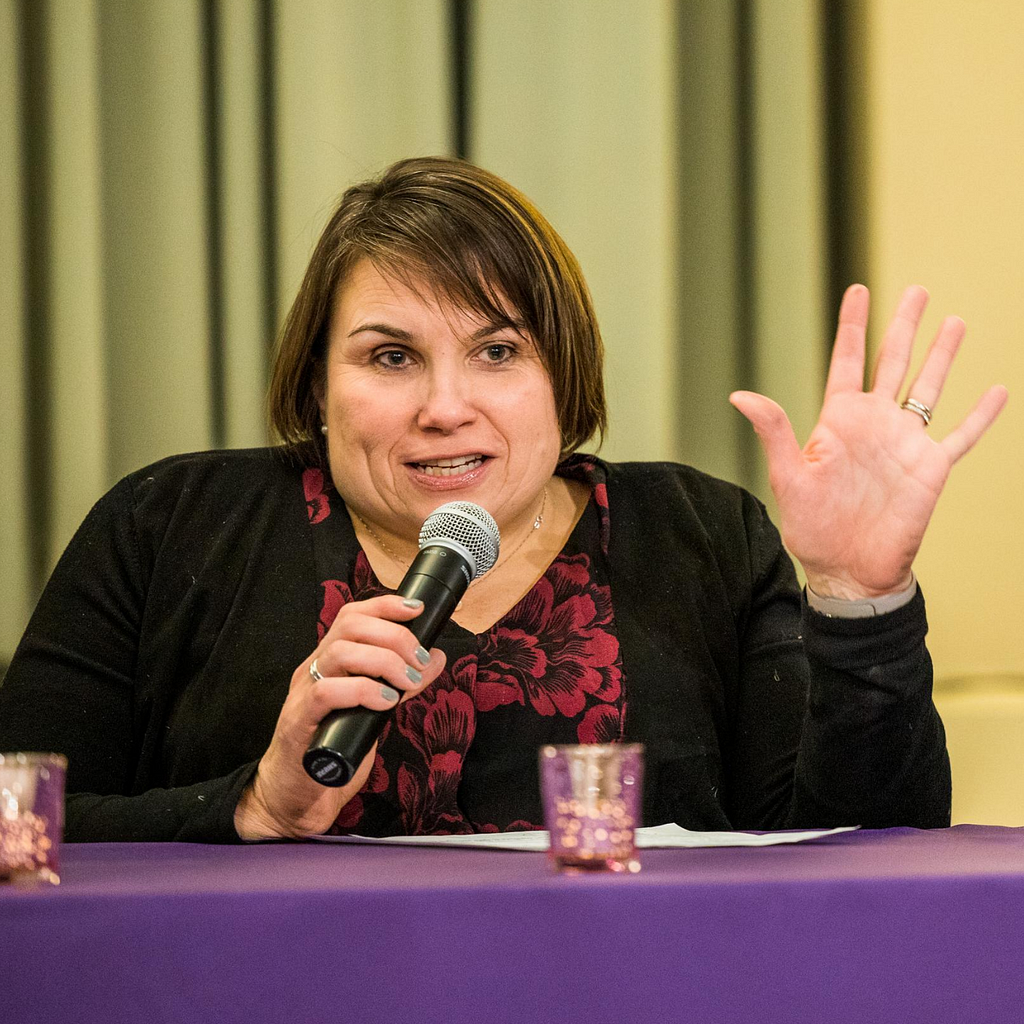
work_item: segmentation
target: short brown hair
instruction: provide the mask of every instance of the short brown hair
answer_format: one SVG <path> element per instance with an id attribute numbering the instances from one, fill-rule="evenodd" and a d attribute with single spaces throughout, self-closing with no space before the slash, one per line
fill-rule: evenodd
<path id="1" fill-rule="evenodd" d="M 603 347 L 590 295 L 575 256 L 547 221 L 523 194 L 495 175 L 466 162 L 447 158 L 415 158 L 397 162 L 376 178 L 347 189 L 316 246 L 296 298 L 285 321 L 269 387 L 270 424 L 287 444 L 313 441 L 323 457 L 318 398 L 322 385 L 331 307 L 344 278 L 359 261 L 367 258 L 379 272 L 408 284 L 423 280 L 444 300 L 479 315 L 486 323 L 506 324 L 528 332 L 535 341 L 553 388 L 564 456 L 594 436 L 603 437 L 607 420 L 602 373 Z"/>

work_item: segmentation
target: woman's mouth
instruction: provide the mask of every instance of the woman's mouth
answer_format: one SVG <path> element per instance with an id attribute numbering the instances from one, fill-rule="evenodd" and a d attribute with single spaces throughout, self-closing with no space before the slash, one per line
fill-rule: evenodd
<path id="1" fill-rule="evenodd" d="M 444 477 L 462 476 L 480 467 L 485 460 L 485 456 L 478 454 L 473 454 L 452 458 L 436 459 L 423 462 L 413 462 L 409 464 L 416 470 L 429 476 Z"/>

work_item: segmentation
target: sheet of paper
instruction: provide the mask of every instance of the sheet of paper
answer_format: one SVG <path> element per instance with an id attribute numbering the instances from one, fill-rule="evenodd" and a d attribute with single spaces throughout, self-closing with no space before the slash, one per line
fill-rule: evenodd
<path id="1" fill-rule="evenodd" d="M 702 832 L 686 830 L 675 824 L 641 828 L 636 831 L 636 845 L 639 849 L 662 848 L 689 848 L 743 846 L 762 846 L 802 842 L 853 830 L 860 826 L 851 826 L 822 830 L 794 831 L 757 834 L 742 832 Z M 468 835 L 400 836 L 378 838 L 354 836 L 315 836 L 318 841 L 362 844 L 500 849 L 526 851 L 546 851 L 549 846 L 549 833 L 545 831 L 523 831 Z"/>

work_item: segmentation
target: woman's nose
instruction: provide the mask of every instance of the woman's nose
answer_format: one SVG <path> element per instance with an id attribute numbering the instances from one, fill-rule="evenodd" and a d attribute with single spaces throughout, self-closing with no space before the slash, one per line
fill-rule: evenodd
<path id="1" fill-rule="evenodd" d="M 439 369 L 428 376 L 416 423 L 422 430 L 434 430 L 449 434 L 472 422 L 476 415 L 476 403 L 471 384 L 463 375 L 450 369 Z"/>

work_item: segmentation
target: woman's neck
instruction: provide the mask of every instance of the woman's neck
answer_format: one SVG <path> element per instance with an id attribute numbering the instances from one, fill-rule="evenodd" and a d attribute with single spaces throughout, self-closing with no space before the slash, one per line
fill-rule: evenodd
<path id="1" fill-rule="evenodd" d="M 475 633 L 481 632 L 499 619 L 521 599 L 544 573 L 561 550 L 585 508 L 589 497 L 589 490 L 585 484 L 554 476 L 537 497 L 534 507 L 526 512 L 513 527 L 502 531 L 502 546 L 504 550 L 491 570 L 471 584 L 454 616 L 456 622 Z M 419 548 L 410 538 L 396 538 L 362 518 L 358 513 L 350 512 L 357 538 L 378 580 L 389 589 L 397 589 Z"/>

